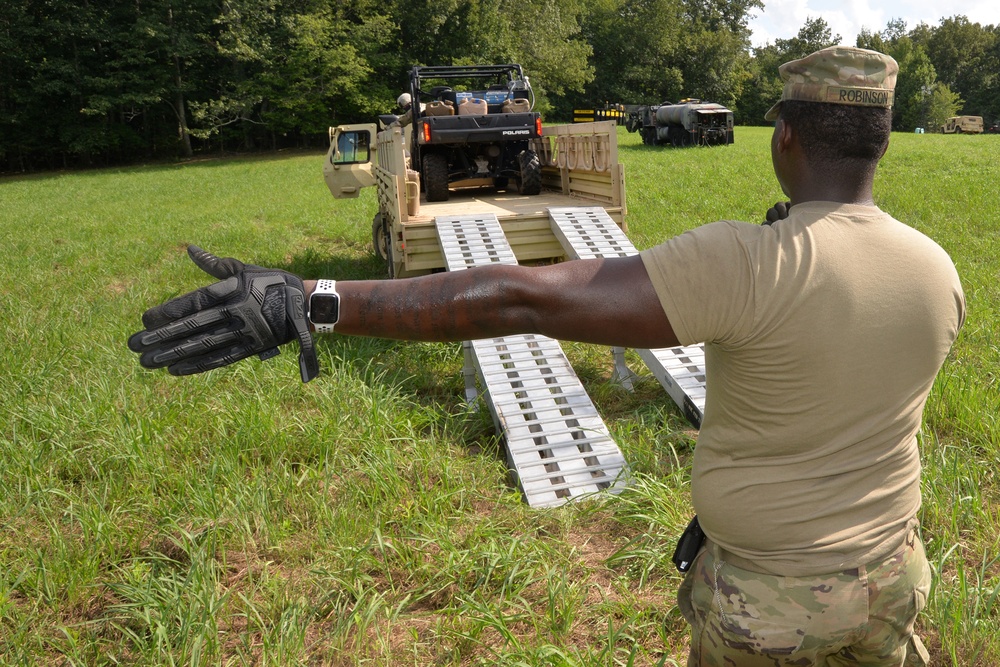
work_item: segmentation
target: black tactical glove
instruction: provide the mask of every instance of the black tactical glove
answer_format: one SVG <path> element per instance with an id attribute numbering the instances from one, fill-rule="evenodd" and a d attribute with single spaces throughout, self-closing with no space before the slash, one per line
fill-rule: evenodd
<path id="1" fill-rule="evenodd" d="M 791 202 L 778 202 L 766 212 L 765 220 L 762 224 L 768 226 L 779 220 L 787 218 L 792 206 Z"/>
<path id="2" fill-rule="evenodd" d="M 289 272 L 245 264 L 233 258 L 219 258 L 193 245 L 188 247 L 188 254 L 198 267 L 221 281 L 173 299 L 146 311 L 141 318 L 146 329 L 131 336 L 128 341 L 129 349 L 140 354 L 140 365 L 152 369 L 166 367 L 172 375 L 189 375 L 221 367 L 257 354 L 264 360 L 279 354 L 278 347 L 297 338 L 300 346 L 299 362 L 302 381 L 307 382 L 318 375 L 319 367 L 307 321 L 305 290 L 302 280 Z"/>

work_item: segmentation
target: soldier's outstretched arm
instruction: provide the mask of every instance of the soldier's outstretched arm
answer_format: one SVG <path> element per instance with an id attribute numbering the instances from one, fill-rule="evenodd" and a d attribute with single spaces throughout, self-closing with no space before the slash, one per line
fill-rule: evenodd
<path id="1" fill-rule="evenodd" d="M 340 316 L 334 331 L 345 334 L 428 341 L 457 341 L 523 333 L 539 333 L 558 339 L 640 348 L 668 347 L 679 344 L 639 257 L 570 261 L 548 266 L 532 267 L 499 265 L 401 280 L 337 281 L 336 289 L 340 296 Z M 316 282 L 306 281 L 306 291 L 311 294 Z"/>
<path id="2" fill-rule="evenodd" d="M 186 375 L 218 368 L 255 355 L 272 357 L 280 346 L 297 339 L 300 346 L 300 368 L 303 381 L 312 379 L 319 372 L 309 324 L 322 321 L 336 333 L 422 341 L 457 341 L 535 332 L 557 339 L 640 348 L 660 348 L 679 344 L 639 257 L 572 261 L 543 267 L 493 266 L 408 279 L 368 281 L 303 281 L 291 273 L 242 263 L 233 258 L 219 258 L 192 245 L 188 252 L 195 264 L 220 281 L 155 306 L 143 314 L 144 329 L 130 337 L 128 344 L 146 368 L 166 368 L 174 375 Z M 317 320 L 319 301 L 337 305 L 330 319 Z M 314 293 L 320 283 L 329 292 L 329 282 L 336 297 Z"/>

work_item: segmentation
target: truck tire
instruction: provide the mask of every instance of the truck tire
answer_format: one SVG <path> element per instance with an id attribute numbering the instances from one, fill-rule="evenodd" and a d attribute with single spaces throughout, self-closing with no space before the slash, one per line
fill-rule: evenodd
<path id="1" fill-rule="evenodd" d="M 372 227 L 372 243 L 375 256 L 387 261 L 389 255 L 387 242 L 388 236 L 383 221 L 383 217 L 381 213 L 377 213 L 373 218 Z"/>
<path id="2" fill-rule="evenodd" d="M 390 244 L 391 242 L 389 233 L 384 223 L 384 219 L 381 213 L 377 213 L 373 218 L 372 227 L 372 239 L 373 249 L 376 257 L 382 259 L 386 265 L 389 279 L 393 277 L 393 268 Z"/>
<path id="3" fill-rule="evenodd" d="M 518 157 L 520 172 L 520 181 L 519 188 L 520 194 L 527 195 L 538 195 L 541 191 L 542 183 L 541 166 L 540 161 L 536 153 L 530 150 L 525 150 Z"/>
<path id="4" fill-rule="evenodd" d="M 422 174 L 426 197 L 428 202 L 449 200 L 448 179 L 448 164 L 447 157 L 440 153 L 429 153 L 423 157 Z"/>

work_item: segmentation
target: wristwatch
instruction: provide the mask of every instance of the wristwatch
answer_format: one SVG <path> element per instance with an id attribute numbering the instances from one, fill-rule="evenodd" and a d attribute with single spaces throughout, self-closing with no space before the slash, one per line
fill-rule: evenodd
<path id="1" fill-rule="evenodd" d="M 332 333 L 339 318 L 340 297 L 336 290 L 336 280 L 320 279 L 310 297 L 309 302 L 309 321 L 314 327 L 317 333 Z"/>

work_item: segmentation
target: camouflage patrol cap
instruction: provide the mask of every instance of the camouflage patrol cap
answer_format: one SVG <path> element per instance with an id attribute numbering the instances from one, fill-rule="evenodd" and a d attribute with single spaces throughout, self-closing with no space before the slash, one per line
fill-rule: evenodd
<path id="1" fill-rule="evenodd" d="M 898 69 L 898 64 L 892 57 L 875 51 L 845 46 L 833 46 L 815 52 L 803 58 L 785 63 L 779 67 L 779 73 L 784 84 L 781 99 L 765 114 L 765 120 L 776 121 L 783 100 L 793 100 L 891 108 Z"/>

